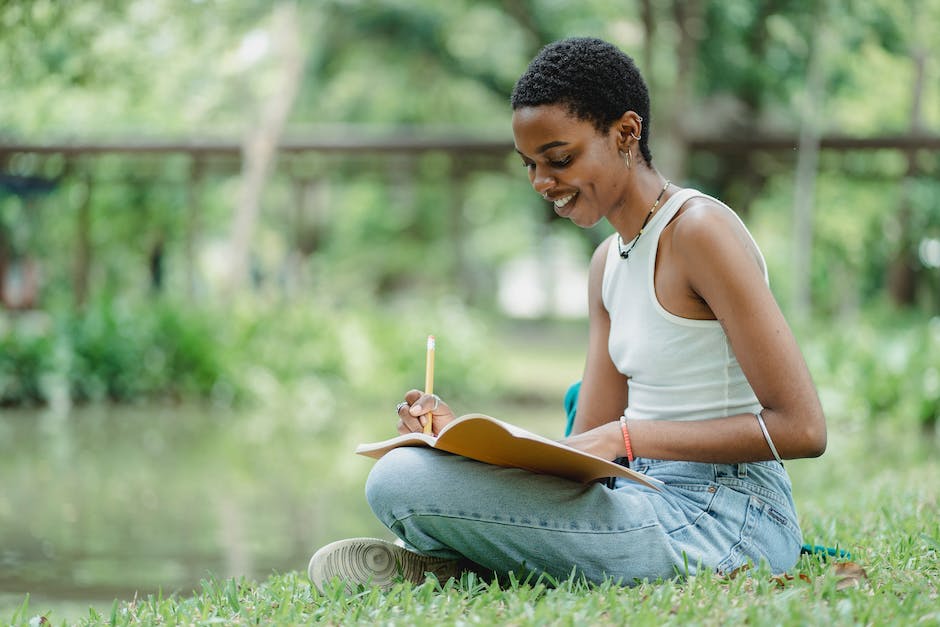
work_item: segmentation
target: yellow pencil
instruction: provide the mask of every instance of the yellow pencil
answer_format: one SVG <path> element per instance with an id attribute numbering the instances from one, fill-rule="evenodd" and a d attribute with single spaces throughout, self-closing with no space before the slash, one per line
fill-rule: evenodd
<path id="1" fill-rule="evenodd" d="M 433 394 L 434 363 L 435 345 L 435 339 L 433 335 L 429 335 L 427 339 L 426 367 L 425 390 L 425 394 Z M 432 412 L 426 413 L 426 422 L 423 428 L 423 433 L 428 434 L 432 434 Z"/>

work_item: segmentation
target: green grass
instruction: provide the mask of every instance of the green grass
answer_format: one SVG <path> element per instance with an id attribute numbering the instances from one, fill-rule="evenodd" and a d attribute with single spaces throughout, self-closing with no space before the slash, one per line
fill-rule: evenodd
<path id="1" fill-rule="evenodd" d="M 626 589 L 611 583 L 590 586 L 573 578 L 562 582 L 530 581 L 487 582 L 469 574 L 443 584 L 431 579 L 420 585 L 400 583 L 386 593 L 367 588 L 348 596 L 340 585 L 320 595 L 300 573 L 277 574 L 260 583 L 231 580 L 205 580 L 199 593 L 187 598 L 164 598 L 153 596 L 127 603 L 115 603 L 107 613 L 91 609 L 83 624 L 296 624 L 318 622 L 329 624 L 433 625 L 467 623 L 490 625 L 682 625 L 753 624 L 757 625 L 936 624 L 940 621 L 936 595 L 936 581 L 911 582 L 888 579 L 842 589 L 835 570 L 813 558 L 804 557 L 791 579 L 774 578 L 761 569 L 729 580 L 715 576 L 699 576 L 685 581 L 648 584 Z M 26 604 L 12 619 L 12 624 L 26 622 L 33 613 Z"/>
<path id="2" fill-rule="evenodd" d="M 852 560 L 865 569 L 868 577 L 846 587 L 834 562 L 805 555 L 785 579 L 757 567 L 731 580 L 710 575 L 625 588 L 613 584 L 589 585 L 573 578 L 566 581 L 484 581 L 471 574 L 442 584 L 432 579 L 419 586 L 400 582 L 389 593 L 366 589 L 349 596 L 338 586 L 323 595 L 314 590 L 302 572 L 275 574 L 260 582 L 243 579 L 206 579 L 191 596 L 149 596 L 88 610 L 88 615 L 67 617 L 72 624 L 291 624 L 320 622 L 330 624 L 434 625 L 463 623 L 489 625 L 707 625 L 730 624 L 778 625 L 940 625 L 940 520 L 937 516 L 940 468 L 935 449 L 901 435 L 880 438 L 881 452 L 877 459 L 867 455 L 868 437 L 847 437 L 819 460 L 789 462 L 807 541 L 836 544 L 852 552 Z M 26 624 L 45 616 L 50 624 L 63 624 L 64 618 L 26 601 L 10 618 L 10 624 Z"/>

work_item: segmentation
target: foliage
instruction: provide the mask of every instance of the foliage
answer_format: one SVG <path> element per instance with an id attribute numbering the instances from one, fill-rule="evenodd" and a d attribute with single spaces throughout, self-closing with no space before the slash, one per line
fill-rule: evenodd
<path id="1" fill-rule="evenodd" d="M 146 399 L 206 399 L 227 405 L 240 399 L 268 403 L 309 394 L 331 399 L 349 392 L 378 400 L 421 385 L 424 335 L 438 334 L 441 353 L 437 371 L 437 390 L 457 400 L 518 394 L 513 376 L 493 355 L 499 333 L 485 326 L 497 321 L 467 308 L 454 299 L 438 299 L 427 306 L 417 301 L 404 301 L 374 310 L 365 298 L 361 305 L 344 303 L 344 316 L 337 316 L 331 303 L 285 302 L 273 307 L 248 298 L 226 312 L 157 299 L 140 304 L 104 300 L 75 315 L 65 312 L 53 318 L 40 314 L 7 318 L 0 334 L 0 400 L 4 405 L 43 404 L 63 393 L 77 402 L 93 400 L 132 401 Z M 831 325 L 827 318 L 799 327 L 802 346 L 828 410 L 849 415 L 860 425 L 876 424 L 885 413 L 907 419 L 910 427 L 932 428 L 940 419 L 940 328 L 936 319 L 913 314 L 902 317 L 885 307 L 870 310 L 850 324 Z M 546 372 L 543 376 L 559 389 L 566 383 Z M 573 381 L 579 374 L 571 369 L 564 376 Z"/>
<path id="2" fill-rule="evenodd" d="M 437 389 L 458 398 L 488 393 L 499 381 L 499 368 L 486 363 L 483 320 L 472 320 L 463 306 L 447 299 L 428 306 L 402 304 L 378 316 L 366 308 L 339 317 L 331 310 L 302 303 L 283 303 L 273 308 L 248 298 L 228 312 L 158 299 L 138 303 L 116 299 L 99 301 L 79 312 L 66 310 L 54 317 L 36 313 L 10 317 L 0 331 L 0 402 L 7 405 L 47 403 L 59 394 L 78 402 L 207 399 L 227 405 L 240 399 L 268 404 L 315 387 L 332 397 L 346 392 L 368 396 L 398 394 L 422 383 L 424 336 L 439 329 L 443 353 L 437 371 Z"/>
<path id="3" fill-rule="evenodd" d="M 154 398 L 208 395 L 215 385 L 231 376 L 223 362 L 217 335 L 209 317 L 197 312 L 150 303 L 147 307 L 101 302 L 81 312 L 63 314 L 57 317 L 36 313 L 5 318 L 0 340 L 3 347 L 0 369 L 3 382 L 0 399 L 6 405 L 45 403 L 61 395 L 79 402 L 93 400 L 127 401 Z"/>
<path id="4" fill-rule="evenodd" d="M 31 325 L 23 325 L 16 330 L 4 329 L 0 336 L 0 405 L 19 404 L 36 404 L 45 400 L 45 394 L 42 388 L 42 377 L 50 368 L 54 346 L 52 339 L 42 329 L 38 329 Z"/>
<path id="5" fill-rule="evenodd" d="M 218 329 L 210 317 L 199 312 L 155 303 L 145 308 L 102 302 L 84 311 L 81 315 L 64 320 L 62 334 L 69 344 L 71 359 L 67 376 L 71 384 L 71 397 L 78 401 L 101 400 L 128 401 L 150 397 L 208 396 L 217 384 L 221 385 L 231 376 L 223 361 L 223 344 Z"/>
<path id="6" fill-rule="evenodd" d="M 872 429 L 887 425 L 904 433 L 914 434 L 921 432 L 930 439 L 940 421 L 940 318 L 925 319 L 921 317 L 870 312 L 865 322 L 835 326 L 818 322 L 805 330 L 810 339 L 802 347 L 815 378 L 827 413 L 846 418 L 855 428 Z"/>
<path id="7" fill-rule="evenodd" d="M 465 134 L 508 138 L 508 91 L 530 57 L 548 40 L 573 34 L 610 38 L 639 59 L 653 87 L 654 152 L 688 135 L 797 134 L 814 29 L 823 29 L 821 60 L 826 94 L 817 122 L 821 131 L 866 135 L 913 130 L 913 55 L 922 49 L 932 61 L 936 45 L 924 28 L 937 18 L 937 3 L 765 1 L 706 2 L 691 8 L 680 2 L 644 3 L 632 8 L 598 0 L 574 4 L 543 0 L 322 2 L 297 4 L 309 48 L 305 80 L 287 131 L 293 137 L 343 135 L 346 123 L 375 130 L 451 127 Z M 270 3 L 167 0 L 56 2 L 9 1 L 0 5 L 4 37 L 0 42 L 0 135 L 41 141 L 79 134 L 83 137 L 238 136 L 252 127 L 278 64 L 271 51 Z M 461 155 L 433 154 L 418 158 L 401 155 L 283 157 L 268 187 L 254 249 L 258 274 L 273 282 L 296 259 L 307 272 L 300 289 L 319 289 L 318 279 L 336 277 L 383 298 L 408 290 L 448 291 L 475 305 L 492 305 L 494 276 L 513 255 L 539 246 L 551 215 L 532 193 L 511 159 L 476 163 Z M 229 234 L 238 181 L 231 161 L 207 158 L 198 164 L 182 157 L 99 157 L 88 159 L 14 154 L 4 168 L 14 175 L 47 177 L 59 187 L 45 198 L 0 198 L 0 249 L 5 239 L 15 256 L 32 255 L 43 261 L 44 302 L 59 302 L 74 288 L 72 270 L 79 233 L 75 210 L 90 193 L 91 293 L 140 293 L 148 287 L 147 262 L 158 243 L 165 245 L 167 290 L 191 295 L 188 274 L 213 297 L 203 257 Z M 905 250 L 921 293 L 914 305 L 931 312 L 940 307 L 938 266 L 917 252 L 921 246 L 939 246 L 935 155 L 915 155 L 920 173 L 908 186 L 905 155 L 858 152 L 836 157 L 824 152 L 821 160 L 813 266 L 814 296 L 823 314 L 879 298 L 892 279 L 889 270 Z M 684 181 L 716 195 L 746 215 L 762 204 L 779 212 L 777 237 L 789 230 L 793 164 L 790 156 L 692 154 Z M 926 64 L 918 128 L 928 133 L 938 125 L 936 66 Z M 297 180 L 315 181 L 320 194 L 304 207 L 297 203 Z"/>
<path id="8" fill-rule="evenodd" d="M 869 312 L 879 311 L 880 327 L 890 315 L 884 302 L 891 260 L 901 247 L 903 238 L 899 208 L 905 201 L 915 208 L 909 227 L 922 242 L 940 242 L 940 209 L 926 200 L 940 192 L 935 182 L 922 177 L 910 179 L 902 186 L 890 185 L 874 177 L 872 167 L 884 171 L 903 167 L 896 155 L 878 154 L 867 160 L 831 158 L 833 169 L 841 168 L 841 172 L 822 172 L 817 181 L 817 209 L 814 219 L 814 246 L 812 251 L 796 251 L 786 234 L 791 230 L 793 193 L 789 174 L 777 174 L 768 178 L 764 195 L 755 201 L 745 221 L 760 245 L 768 264 L 772 288 L 786 311 L 793 286 L 793 259 L 795 255 L 810 255 L 812 263 L 810 282 L 814 317 L 823 320 L 866 318 Z M 922 254 L 920 259 L 912 261 L 919 278 L 919 289 L 915 307 L 921 314 L 896 310 L 899 323 L 925 319 L 940 309 L 940 260 L 933 260 Z"/>

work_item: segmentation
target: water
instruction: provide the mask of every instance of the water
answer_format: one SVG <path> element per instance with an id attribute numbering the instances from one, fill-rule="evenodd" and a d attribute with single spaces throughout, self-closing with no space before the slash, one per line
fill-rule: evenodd
<path id="1" fill-rule="evenodd" d="M 0 410 L 0 622 L 30 597 L 29 616 L 50 611 L 54 623 L 86 616 L 89 605 L 108 616 L 114 599 L 128 601 L 154 594 L 189 596 L 207 575 L 265 580 L 272 572 L 303 571 L 313 550 L 332 540 L 358 535 L 392 537 L 375 519 L 364 500 L 363 486 L 373 460 L 352 454 L 355 444 L 393 436 L 395 395 L 377 391 L 382 400 L 352 399 L 353 407 L 336 406 L 343 401 L 283 401 L 284 406 L 234 412 L 195 405 L 95 407 L 20 411 Z M 561 402 L 566 386 L 579 377 L 582 361 L 580 328 L 553 331 L 550 343 L 520 332 L 512 334 L 491 357 L 505 370 L 505 387 L 513 392 L 511 400 L 488 397 L 462 401 L 459 409 L 493 414 L 549 437 L 561 437 L 564 424 Z"/>
<path id="2" fill-rule="evenodd" d="M 65 413 L 49 411 L 0 411 L 0 616 L 9 616 L 29 592 L 31 614 L 54 610 L 53 619 L 86 615 L 89 604 L 108 612 L 114 599 L 128 600 L 153 593 L 189 595 L 202 578 L 241 576 L 263 581 L 272 571 L 303 570 L 312 551 L 327 541 L 350 535 L 385 535 L 362 498 L 362 486 L 372 461 L 349 453 L 367 428 L 333 428 L 326 419 L 273 410 L 236 413 L 193 406 L 165 407 L 82 408 Z"/>

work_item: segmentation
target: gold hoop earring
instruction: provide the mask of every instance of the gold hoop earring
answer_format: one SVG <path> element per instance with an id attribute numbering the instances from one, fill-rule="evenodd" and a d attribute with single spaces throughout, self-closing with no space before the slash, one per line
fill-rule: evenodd
<path id="1" fill-rule="evenodd" d="M 627 169 L 632 169 L 632 161 L 629 149 L 626 151 L 621 151 L 622 158 Z"/>

